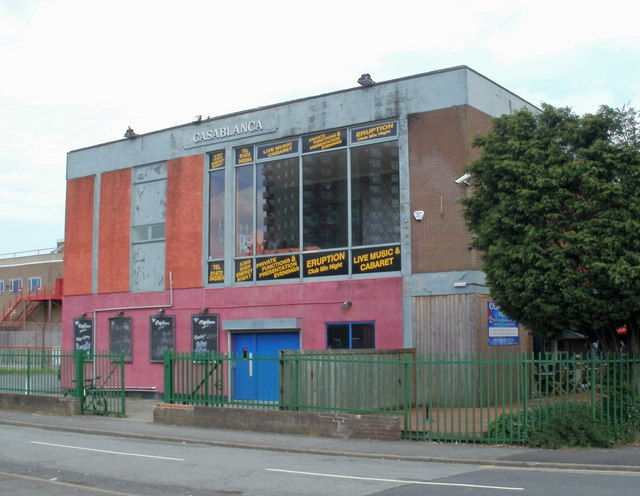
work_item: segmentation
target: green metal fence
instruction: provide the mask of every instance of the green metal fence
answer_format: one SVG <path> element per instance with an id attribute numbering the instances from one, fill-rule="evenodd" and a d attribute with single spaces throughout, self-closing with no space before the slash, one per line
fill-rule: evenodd
<path id="1" fill-rule="evenodd" d="M 73 368 L 73 355 L 52 349 L 1 349 L 0 354 L 0 391 L 21 394 L 41 394 L 45 395 L 54 394 L 63 394 L 61 387 L 61 378 L 63 370 L 71 372 Z"/>
<path id="2" fill-rule="evenodd" d="M 105 352 L 65 351 L 54 349 L 0 349 L 0 392 L 30 395 L 42 395 L 59 396 L 72 395 L 80 398 L 82 413 L 125 415 L 124 360 L 123 355 Z"/>
<path id="3" fill-rule="evenodd" d="M 124 372 L 124 356 L 120 353 L 100 352 L 102 351 L 89 352 L 78 349 L 75 353 L 75 377 L 73 381 L 73 394 L 81 398 L 82 412 L 92 414 L 125 416 L 126 410 Z"/>
<path id="4" fill-rule="evenodd" d="M 360 350 L 350 353 L 326 350 L 321 352 L 282 352 L 277 355 L 248 356 L 211 353 L 169 352 L 165 354 L 164 402 L 230 407 L 339 412 L 381 415 L 401 415 L 404 422 L 404 436 L 409 439 L 444 441 L 507 443 L 522 443 L 530 429 L 557 408 L 568 408 L 572 405 L 584 405 L 593 416 L 617 427 L 626 427 L 630 418 L 640 418 L 640 359 L 613 357 L 578 360 L 559 355 L 543 358 L 523 354 L 494 356 L 440 356 L 418 357 L 406 350 Z"/>

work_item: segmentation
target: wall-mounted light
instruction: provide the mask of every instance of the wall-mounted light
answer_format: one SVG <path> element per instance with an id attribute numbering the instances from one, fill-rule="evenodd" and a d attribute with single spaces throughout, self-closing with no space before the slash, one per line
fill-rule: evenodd
<path id="1" fill-rule="evenodd" d="M 372 79 L 370 75 L 371 74 L 366 73 L 361 75 L 357 82 L 362 86 L 367 87 L 369 87 L 375 85 L 375 83 Z"/>
<path id="2" fill-rule="evenodd" d="M 162 309 L 163 308 L 157 310 L 156 315 L 159 316 L 164 315 L 165 311 L 166 310 Z"/>
<path id="3" fill-rule="evenodd" d="M 417 222 L 421 221 L 424 217 L 425 212 L 422 210 L 417 210 L 413 212 L 413 215 Z"/>
<path id="4" fill-rule="evenodd" d="M 352 302 L 350 301 L 344 301 L 342 305 L 342 308 L 347 309 L 351 307 L 352 306 Z"/>
<path id="5" fill-rule="evenodd" d="M 203 307 L 200 311 L 199 313 L 202 314 L 207 314 L 209 311 L 208 307 Z"/>
<path id="6" fill-rule="evenodd" d="M 88 313 L 84 312 L 82 313 L 77 317 L 80 319 L 82 319 L 86 317 L 87 314 Z"/>
<path id="7" fill-rule="evenodd" d="M 138 136 L 138 134 L 129 126 L 124 134 L 124 137 L 128 139 L 132 139 Z"/>
<path id="8" fill-rule="evenodd" d="M 469 173 L 465 173 L 465 174 L 454 181 L 457 184 L 465 184 L 466 186 L 470 186 L 470 184 L 468 181 L 469 178 L 470 180 L 471 174 Z"/>
<path id="9" fill-rule="evenodd" d="M 487 285 L 483 283 L 470 282 L 462 281 L 455 281 L 453 284 L 454 288 L 463 288 L 469 286 L 487 287 Z"/>
<path id="10" fill-rule="evenodd" d="M 122 317 L 124 313 L 124 312 L 125 311 L 122 310 L 118 311 L 115 315 L 116 318 Z"/>

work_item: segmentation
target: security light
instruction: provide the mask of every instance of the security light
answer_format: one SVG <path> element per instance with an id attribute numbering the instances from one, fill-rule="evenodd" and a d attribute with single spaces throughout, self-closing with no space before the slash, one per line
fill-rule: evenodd
<path id="1" fill-rule="evenodd" d="M 138 136 L 138 134 L 129 126 L 126 131 L 124 135 L 124 137 L 128 139 L 132 139 Z"/>
<path id="2" fill-rule="evenodd" d="M 361 75 L 357 82 L 362 86 L 367 87 L 369 87 L 375 85 L 375 83 L 372 79 L 370 75 L 371 74 L 366 73 Z"/>
<path id="3" fill-rule="evenodd" d="M 470 173 L 465 173 L 465 174 L 454 181 L 457 184 L 464 184 L 468 186 L 471 185 L 468 183 L 468 179 L 472 176 L 471 175 Z"/>

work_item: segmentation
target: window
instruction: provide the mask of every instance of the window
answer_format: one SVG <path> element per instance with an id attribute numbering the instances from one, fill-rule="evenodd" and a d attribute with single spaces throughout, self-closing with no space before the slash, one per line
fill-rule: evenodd
<path id="1" fill-rule="evenodd" d="M 4 294 L 4 280 L 0 280 L 0 294 Z"/>
<path id="2" fill-rule="evenodd" d="M 253 220 L 253 214 L 254 210 L 253 203 L 253 168 L 249 166 L 236 168 L 236 256 L 246 256 L 254 254 L 253 247 L 254 243 Z"/>
<path id="3" fill-rule="evenodd" d="M 163 290 L 165 285 L 165 237 L 166 215 L 167 165 L 165 162 L 138 167 L 133 170 L 133 181 L 131 199 L 132 204 L 131 231 L 130 288 L 132 292 Z"/>
<path id="4" fill-rule="evenodd" d="M 276 253 L 299 250 L 299 159 L 296 157 L 258 164 L 257 169 L 256 203 L 257 221 L 257 254 L 266 253 Z"/>
<path id="5" fill-rule="evenodd" d="M 208 251 L 208 274 L 207 278 L 209 283 L 224 283 L 225 210 L 225 166 L 226 158 L 224 150 L 212 152 L 208 155 L 209 163 L 209 228 Z"/>
<path id="6" fill-rule="evenodd" d="M 165 223 L 157 224 L 142 226 L 137 226 L 132 228 L 132 242 L 136 243 L 140 242 L 161 240 L 165 240 Z"/>
<path id="7" fill-rule="evenodd" d="M 246 282 L 340 276 L 385 272 L 399 272 L 401 267 L 399 158 L 396 121 L 391 121 L 306 135 L 276 142 L 234 148 L 235 186 L 235 282 Z M 218 267 L 223 263 L 212 263 L 213 251 L 218 239 L 222 239 L 224 178 L 221 173 L 219 185 L 214 177 L 220 170 L 210 173 L 209 252 L 209 282 L 222 282 Z M 221 201 L 218 214 L 212 206 L 217 200 Z M 219 259 L 225 257 L 220 246 Z"/>
<path id="8" fill-rule="evenodd" d="M 397 242 L 400 237 L 399 167 L 397 143 L 393 142 L 385 142 L 372 145 L 359 147 L 351 149 L 352 235 L 352 242 L 353 246 L 380 244 Z"/>
<path id="9" fill-rule="evenodd" d="M 375 324 L 372 322 L 367 322 L 363 323 L 339 323 L 327 324 L 327 349 L 370 349 L 375 348 Z"/>
<path id="10" fill-rule="evenodd" d="M 39 292 L 42 288 L 42 281 L 41 277 L 30 277 L 28 280 L 29 288 L 29 292 L 31 293 L 35 293 Z"/>
<path id="11" fill-rule="evenodd" d="M 9 293 L 12 294 L 17 294 L 21 292 L 22 290 L 22 279 L 11 279 L 10 282 Z"/>
<path id="12" fill-rule="evenodd" d="M 348 221 L 347 154 L 345 150 L 331 152 L 312 155 L 303 158 L 303 175 L 304 179 L 303 196 L 303 210 L 304 214 L 303 225 L 304 232 L 303 238 L 306 249 L 327 249 L 348 246 Z"/>
<path id="13" fill-rule="evenodd" d="M 209 259 L 220 259 L 224 257 L 224 234 L 225 212 L 225 170 L 219 167 L 209 173 Z"/>

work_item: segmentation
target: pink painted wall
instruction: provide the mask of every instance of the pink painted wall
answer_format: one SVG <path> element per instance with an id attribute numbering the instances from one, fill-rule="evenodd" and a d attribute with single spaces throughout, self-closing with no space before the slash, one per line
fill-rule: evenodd
<path id="1" fill-rule="evenodd" d="M 190 316 L 206 306 L 211 314 L 219 314 L 221 326 L 219 338 L 220 351 L 228 351 L 229 334 L 224 328 L 224 321 L 231 319 L 301 318 L 302 349 L 325 349 L 325 323 L 332 322 L 374 321 L 376 325 L 376 348 L 402 348 L 402 281 L 400 277 L 384 277 L 384 278 L 281 284 L 212 289 L 201 288 L 173 290 L 174 307 L 166 310 L 166 315 L 175 315 L 176 329 L 176 350 L 190 351 L 191 341 Z M 120 293 L 96 295 L 65 296 L 63 307 L 63 349 L 73 349 L 73 319 L 85 311 L 89 318 L 96 309 L 114 309 L 96 312 L 95 331 L 96 350 L 109 350 L 108 320 L 115 315 L 116 309 L 137 306 L 161 306 L 169 303 L 170 296 L 168 291 L 162 293 L 146 293 L 142 294 Z M 149 317 L 155 314 L 156 308 L 134 310 L 126 310 L 124 315 L 132 317 L 133 331 L 133 361 L 125 366 L 125 384 L 127 388 L 156 388 L 160 393 L 163 389 L 163 363 L 151 363 L 149 359 Z M 352 306 L 347 309 L 342 308 L 343 301 L 352 301 Z"/>

